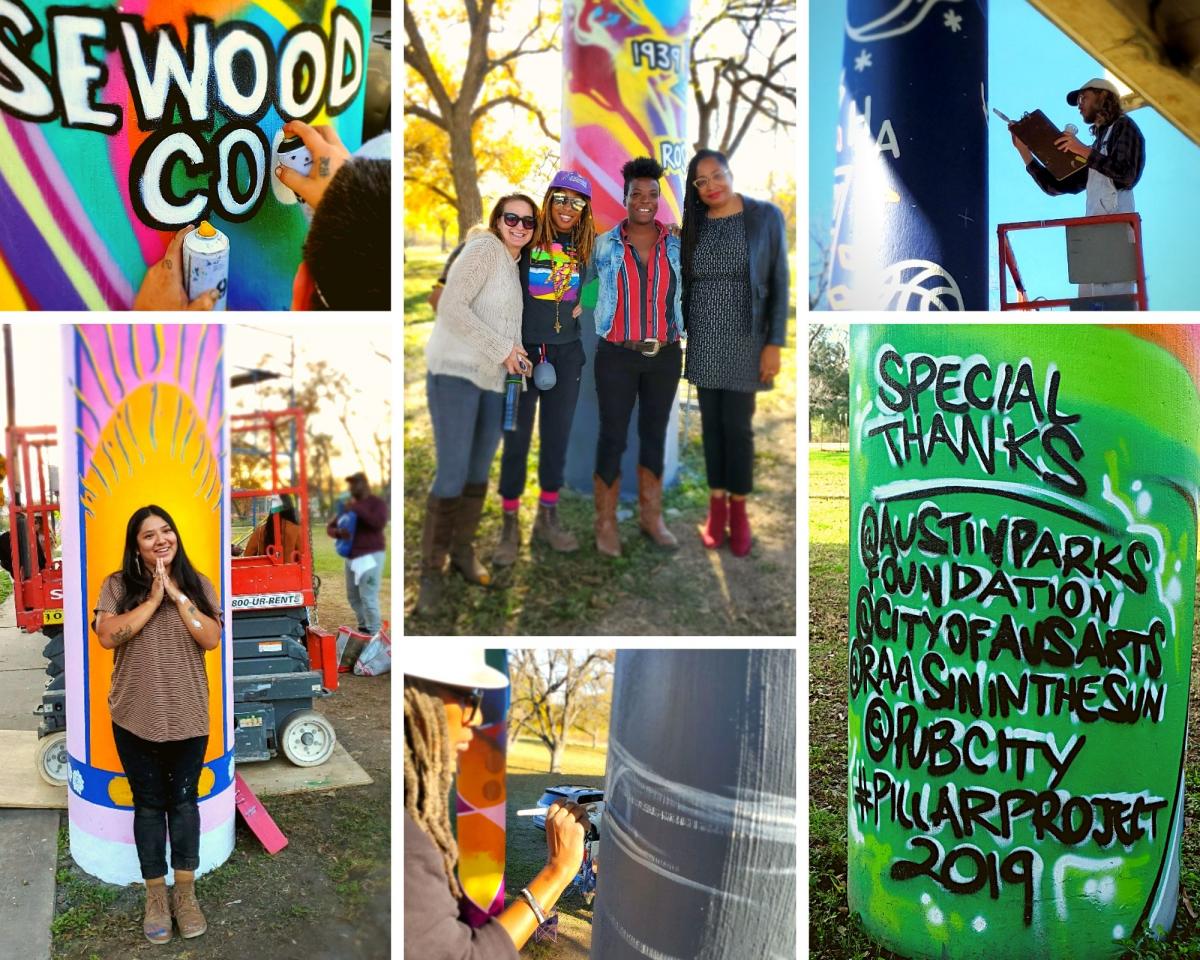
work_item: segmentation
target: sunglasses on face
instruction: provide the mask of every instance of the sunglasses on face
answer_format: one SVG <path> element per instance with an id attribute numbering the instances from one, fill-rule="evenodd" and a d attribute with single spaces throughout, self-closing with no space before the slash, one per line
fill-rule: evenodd
<path id="1" fill-rule="evenodd" d="M 535 217 L 531 216 L 525 216 L 523 217 L 511 212 L 505 212 L 502 216 L 503 222 L 510 227 L 516 227 L 519 223 L 527 229 L 531 230 L 535 228 L 537 222 Z"/>
<path id="2" fill-rule="evenodd" d="M 587 207 L 587 201 L 581 198 L 570 198 L 563 194 L 556 194 L 551 195 L 551 201 L 554 206 L 563 206 L 568 205 L 573 209 L 577 211 L 581 211 Z"/>
<path id="3" fill-rule="evenodd" d="M 459 691 L 456 695 L 462 711 L 464 725 L 471 725 L 480 712 L 484 693 L 482 689 L 474 689 L 469 691 Z"/>
<path id="4" fill-rule="evenodd" d="M 728 171 L 718 170 L 709 177 L 702 177 L 693 181 L 693 185 L 699 190 L 702 191 L 708 187 L 710 183 L 717 185 L 725 185 L 728 181 Z"/>

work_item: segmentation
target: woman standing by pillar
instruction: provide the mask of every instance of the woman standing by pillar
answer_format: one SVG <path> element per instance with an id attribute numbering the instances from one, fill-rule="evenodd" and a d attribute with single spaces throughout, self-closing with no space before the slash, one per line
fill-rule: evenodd
<path id="1" fill-rule="evenodd" d="M 150 942 L 165 943 L 172 937 L 172 914 L 183 938 L 201 936 L 207 925 L 195 895 L 195 873 L 200 861 L 200 820 L 197 789 L 207 747 L 210 724 L 205 654 L 220 645 L 222 636 L 216 595 L 211 583 L 192 567 L 171 517 L 160 507 L 149 505 L 134 511 L 127 524 L 122 568 L 104 581 L 95 613 L 94 628 L 101 647 L 115 651 L 109 701 L 115 745 L 133 796 L 135 845 L 147 893 L 143 932 Z M 169 834 L 175 883 L 168 903 L 166 845 Z"/>
<path id="2" fill-rule="evenodd" d="M 590 205 L 591 185 L 581 174 L 566 170 L 556 173 L 543 199 L 539 225 L 532 243 L 522 252 L 519 263 L 524 301 L 522 328 L 522 342 L 535 367 L 519 402 L 516 429 L 504 433 L 500 486 L 503 508 L 503 531 L 493 559 L 496 566 L 512 566 L 520 550 L 519 503 L 526 481 L 526 467 L 535 416 L 540 400 L 538 470 L 540 493 L 532 537 L 545 542 L 555 551 L 569 553 L 579 549 L 576 537 L 560 523 L 557 512 L 558 492 L 563 484 L 568 438 L 576 407 L 585 356 L 579 327 L 581 277 L 591 256 L 596 234 Z"/>
<path id="3" fill-rule="evenodd" d="M 757 392 L 770 389 L 781 365 L 780 352 L 787 335 L 789 266 L 786 230 L 782 213 L 777 206 L 735 193 L 726 157 L 717 151 L 700 150 L 689 163 L 684 202 L 681 257 L 684 283 L 683 308 L 688 341 L 685 378 L 698 388 L 710 505 L 701 537 L 708 549 L 721 547 L 728 533 L 731 552 L 739 558 L 748 554 L 752 543 L 746 500 L 752 489 L 754 448 L 752 423 Z"/>
<path id="4" fill-rule="evenodd" d="M 521 339 L 522 298 L 517 260 L 537 229 L 536 209 L 532 199 L 520 193 L 501 197 L 490 214 L 488 229 L 472 236 L 449 272 L 426 351 L 428 405 L 433 429 L 437 466 L 423 528 L 419 597 L 414 612 L 425 617 L 435 611 L 440 596 L 446 559 L 467 581 L 487 586 L 491 577 L 475 555 L 474 543 L 484 504 L 490 467 L 501 437 L 506 374 L 529 373 L 529 365 Z"/>

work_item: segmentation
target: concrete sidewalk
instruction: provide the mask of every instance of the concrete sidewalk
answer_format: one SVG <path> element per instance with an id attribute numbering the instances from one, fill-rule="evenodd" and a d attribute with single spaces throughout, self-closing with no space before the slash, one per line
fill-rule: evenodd
<path id="1" fill-rule="evenodd" d="M 15 730 L 37 730 L 39 719 L 33 712 L 40 701 L 47 676 L 44 671 L 46 662 L 40 653 L 48 639 L 42 634 L 23 634 L 16 625 L 11 597 L 0 606 L 0 729 Z"/>

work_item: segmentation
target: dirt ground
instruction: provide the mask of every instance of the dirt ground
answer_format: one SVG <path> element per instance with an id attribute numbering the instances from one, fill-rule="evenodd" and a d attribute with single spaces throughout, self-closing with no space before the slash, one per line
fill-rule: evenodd
<path id="1" fill-rule="evenodd" d="M 375 781 L 370 785 L 325 792 L 266 798 L 264 804 L 290 842 L 286 848 L 271 858 L 238 818 L 235 851 L 226 864 L 197 881 L 198 894 L 208 920 L 208 932 L 200 938 L 155 946 L 141 936 L 141 887 L 121 888 L 96 882 L 74 867 L 66 850 L 66 818 L 60 831 L 53 957 L 74 960 L 124 960 L 143 956 L 173 960 L 228 960 L 240 957 L 283 960 L 377 960 L 391 955 L 391 794 L 390 676 L 371 678 L 342 675 L 337 693 L 316 705 L 332 720 L 340 742 Z M 334 580 L 322 588 L 320 621 L 325 630 L 353 620 L 342 589 Z M 390 610 L 390 590 L 386 580 L 380 595 L 383 609 Z"/>

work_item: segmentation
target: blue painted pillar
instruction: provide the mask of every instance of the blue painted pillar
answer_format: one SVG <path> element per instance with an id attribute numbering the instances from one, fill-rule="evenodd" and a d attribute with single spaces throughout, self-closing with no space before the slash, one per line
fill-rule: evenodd
<path id="1" fill-rule="evenodd" d="M 832 309 L 937 310 L 984 310 L 988 309 L 987 100 L 987 0 L 847 0 L 844 56 L 841 81 L 829 302 Z"/>

